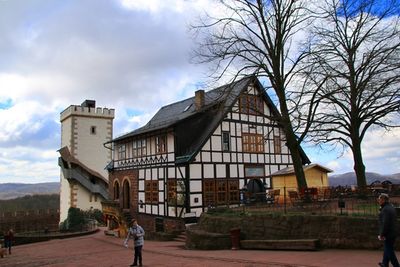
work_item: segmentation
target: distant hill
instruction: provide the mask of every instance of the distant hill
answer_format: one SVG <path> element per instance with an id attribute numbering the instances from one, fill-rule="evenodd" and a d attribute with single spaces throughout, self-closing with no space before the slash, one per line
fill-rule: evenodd
<path id="1" fill-rule="evenodd" d="M 60 190 L 60 182 L 49 182 L 47 183 L 28 184 L 18 183 L 6 183 L 0 184 L 0 199 L 12 199 L 25 196 L 26 195 L 32 195 L 55 194 L 59 194 Z"/>
<path id="2" fill-rule="evenodd" d="M 350 173 L 346 173 L 338 175 L 333 175 L 329 176 L 329 185 L 332 186 L 340 186 L 338 185 L 347 186 L 355 185 L 357 184 L 356 180 L 356 176 L 354 172 L 348 172 Z M 376 173 L 370 172 L 366 172 L 367 181 L 367 185 L 368 185 L 375 181 L 379 181 L 381 182 L 387 180 L 391 181 L 394 184 L 400 184 L 400 173 L 388 175 L 383 175 Z"/>
<path id="3" fill-rule="evenodd" d="M 0 200 L 0 207 L 1 212 L 9 212 L 21 211 L 32 210 L 51 209 L 55 210 L 60 208 L 60 201 L 59 194 L 37 194 L 33 195 L 27 195 L 18 198 L 5 200 Z"/>

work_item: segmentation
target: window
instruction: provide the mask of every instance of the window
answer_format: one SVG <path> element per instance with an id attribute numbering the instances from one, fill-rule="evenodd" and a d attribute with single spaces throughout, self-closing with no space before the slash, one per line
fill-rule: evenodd
<path id="1" fill-rule="evenodd" d="M 235 204 L 239 203 L 239 180 L 237 179 L 207 179 L 203 181 L 203 206 L 213 206 L 216 204 L 220 205 L 223 204 Z"/>
<path id="2" fill-rule="evenodd" d="M 226 200 L 227 194 L 227 183 L 225 179 L 223 180 L 217 180 L 217 203 L 220 204 L 225 204 L 227 199 Z"/>
<path id="3" fill-rule="evenodd" d="M 257 153 L 258 152 L 264 152 L 264 141 L 263 136 L 264 135 L 260 134 L 242 133 L 242 148 L 243 152 Z"/>
<path id="4" fill-rule="evenodd" d="M 230 136 L 229 132 L 224 132 L 226 131 L 222 132 L 222 150 L 225 151 L 230 151 Z"/>
<path id="5" fill-rule="evenodd" d="M 90 128 L 90 132 L 92 135 L 96 135 L 96 126 L 91 126 Z"/>
<path id="6" fill-rule="evenodd" d="M 134 158 L 141 157 L 147 155 L 147 150 L 146 139 L 141 139 L 139 140 L 134 140 L 132 144 L 132 154 Z"/>
<path id="7" fill-rule="evenodd" d="M 169 179 L 167 183 L 167 202 L 171 205 L 175 205 L 177 202 L 177 181 L 174 179 Z"/>
<path id="8" fill-rule="evenodd" d="M 248 114 L 255 115 L 263 114 L 263 99 L 259 96 L 255 95 L 243 94 L 240 97 L 239 101 L 240 111 L 242 113 Z"/>
<path id="9" fill-rule="evenodd" d="M 274 152 L 277 153 L 281 153 L 282 150 L 281 145 L 281 139 L 279 135 L 273 137 L 274 143 Z"/>
<path id="10" fill-rule="evenodd" d="M 156 152 L 157 154 L 164 153 L 167 151 L 166 148 L 167 143 L 166 140 L 167 140 L 166 135 L 160 135 L 155 138 L 156 148 Z"/>
<path id="11" fill-rule="evenodd" d="M 158 181 L 156 180 L 147 180 L 149 181 L 145 181 L 145 202 L 149 204 L 157 204 L 159 200 L 158 198 L 159 194 L 158 189 Z"/>
<path id="12" fill-rule="evenodd" d="M 215 206 L 215 181 L 210 179 L 208 180 L 204 180 L 203 183 L 203 205 L 206 206 Z"/>
<path id="13" fill-rule="evenodd" d="M 239 183 L 238 179 L 231 179 L 229 180 L 228 181 L 228 199 L 229 203 L 239 203 Z"/>
<path id="14" fill-rule="evenodd" d="M 117 150 L 118 152 L 118 159 L 121 160 L 126 158 L 126 145 L 124 144 L 120 144 L 122 145 L 119 145 Z"/>
<path id="15" fill-rule="evenodd" d="M 245 177 L 247 178 L 264 177 L 264 166 L 262 165 L 245 165 Z"/>

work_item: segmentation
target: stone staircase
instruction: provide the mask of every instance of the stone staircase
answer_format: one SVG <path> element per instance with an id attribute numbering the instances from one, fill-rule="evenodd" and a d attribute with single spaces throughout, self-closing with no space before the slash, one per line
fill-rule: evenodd
<path id="1" fill-rule="evenodd" d="M 180 242 L 184 242 L 185 244 L 186 240 L 186 231 L 181 231 L 183 232 L 178 233 L 176 237 L 175 236 L 174 241 Z"/>

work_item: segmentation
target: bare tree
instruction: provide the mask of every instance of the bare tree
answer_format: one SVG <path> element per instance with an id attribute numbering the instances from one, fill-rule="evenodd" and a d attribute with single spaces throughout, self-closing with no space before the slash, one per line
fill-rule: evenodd
<path id="1" fill-rule="evenodd" d="M 302 69 L 308 88 L 318 88 L 310 91 L 303 91 L 302 97 L 310 100 L 303 108 L 308 110 L 312 105 L 316 111 L 312 130 L 308 133 L 313 142 L 324 143 L 351 149 L 354 161 L 354 170 L 357 176 L 357 183 L 360 188 L 365 188 L 366 184 L 365 167 L 363 161 L 361 146 L 364 137 L 368 130 L 374 127 L 381 127 L 388 129 L 399 125 L 400 95 L 400 52 L 399 11 L 394 0 L 325 0 L 320 2 L 321 20 L 314 25 L 308 45 L 309 50 L 308 67 Z"/>
<path id="2" fill-rule="evenodd" d="M 198 26 L 194 26 L 194 29 L 199 30 L 202 37 L 201 49 L 197 51 L 196 60 L 200 63 L 215 63 L 214 77 L 219 79 L 228 73 L 238 77 L 244 75 L 253 74 L 268 78 L 271 87 L 275 92 L 279 101 L 280 115 L 277 119 L 278 124 L 283 127 L 289 152 L 290 151 L 299 189 L 307 186 L 304 174 L 300 149 L 301 138 L 297 137 L 292 125 L 288 104 L 288 88 L 293 76 L 296 65 L 304 58 L 294 51 L 293 47 L 295 34 L 302 29 L 301 25 L 308 19 L 305 15 L 307 13 L 302 1 L 297 0 L 220 0 L 218 1 L 225 9 L 223 15 L 215 17 L 208 14 Z"/>

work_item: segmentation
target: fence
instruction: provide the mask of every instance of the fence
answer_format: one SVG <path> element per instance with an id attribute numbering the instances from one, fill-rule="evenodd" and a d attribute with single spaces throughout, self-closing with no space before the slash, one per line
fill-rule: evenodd
<path id="1" fill-rule="evenodd" d="M 248 194 L 243 198 L 240 207 L 235 207 L 232 209 L 246 212 L 266 212 L 289 213 L 305 213 L 314 214 L 337 215 L 362 216 L 364 217 L 373 216 L 377 216 L 379 212 L 379 206 L 376 200 L 377 196 L 383 192 L 389 193 L 391 197 L 390 201 L 400 212 L 400 194 L 397 186 L 391 185 L 391 188 L 375 187 L 369 187 L 362 191 L 358 191 L 357 188 L 345 187 L 339 187 L 307 188 L 308 189 L 298 191 L 297 188 L 293 188 L 287 187 L 268 190 L 266 193 Z"/>

